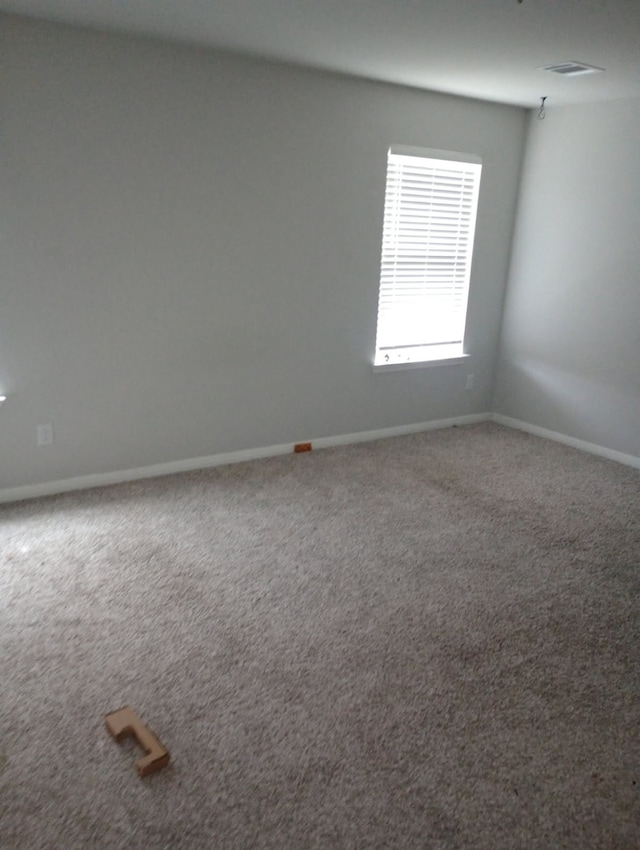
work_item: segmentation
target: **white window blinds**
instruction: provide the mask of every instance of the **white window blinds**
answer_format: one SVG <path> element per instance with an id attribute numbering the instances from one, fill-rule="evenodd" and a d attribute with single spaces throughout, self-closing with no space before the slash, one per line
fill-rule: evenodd
<path id="1" fill-rule="evenodd" d="M 375 364 L 379 365 L 440 359 L 462 354 L 481 167 L 479 159 L 469 155 L 394 147 L 389 150 L 385 202 Z"/>

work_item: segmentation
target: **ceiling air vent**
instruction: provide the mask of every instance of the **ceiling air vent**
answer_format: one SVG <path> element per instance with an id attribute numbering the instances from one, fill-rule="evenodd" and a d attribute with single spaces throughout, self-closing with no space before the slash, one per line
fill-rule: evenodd
<path id="1" fill-rule="evenodd" d="M 559 63 L 554 65 L 544 66 L 541 70 L 547 71 L 562 76 L 574 76 L 601 72 L 605 70 L 595 66 L 591 66 L 584 63 L 569 61 L 570 62 Z"/>

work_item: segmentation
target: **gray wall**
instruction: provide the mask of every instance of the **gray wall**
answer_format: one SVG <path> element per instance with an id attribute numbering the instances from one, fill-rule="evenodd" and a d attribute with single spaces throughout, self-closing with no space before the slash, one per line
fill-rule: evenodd
<path id="1" fill-rule="evenodd" d="M 640 100 L 636 99 L 547 111 L 544 122 L 531 118 L 502 334 L 501 354 L 496 386 L 495 409 L 498 413 L 640 458 Z"/>
<path id="2" fill-rule="evenodd" d="M 3 65 L 0 80 L 3 180 L 0 202 L 0 391 L 10 396 L 0 412 L 0 489 L 220 453 L 489 411 L 526 119 L 522 110 L 257 62 L 213 52 L 2 17 Z M 467 337 L 469 364 L 380 374 L 372 372 L 386 155 L 390 143 L 420 145 L 480 154 L 484 164 Z M 55 445 L 36 449 L 35 425 L 53 422 Z M 468 371 L 477 376 L 474 392 L 464 391 Z"/>

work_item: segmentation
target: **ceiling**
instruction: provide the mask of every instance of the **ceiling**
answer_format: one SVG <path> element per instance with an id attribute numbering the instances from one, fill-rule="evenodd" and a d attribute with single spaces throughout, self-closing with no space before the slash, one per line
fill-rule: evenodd
<path id="1" fill-rule="evenodd" d="M 640 0 L 0 0 L 0 10 L 107 30 L 143 34 L 226 49 L 368 78 L 533 108 L 546 96 L 548 110 L 552 106 L 640 96 Z M 575 61 L 606 69 L 604 73 L 564 77 L 540 70 L 540 66 Z"/>

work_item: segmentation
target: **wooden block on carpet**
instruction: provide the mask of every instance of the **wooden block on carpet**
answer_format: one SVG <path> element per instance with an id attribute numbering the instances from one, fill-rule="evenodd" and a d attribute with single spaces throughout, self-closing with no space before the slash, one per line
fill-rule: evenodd
<path id="1" fill-rule="evenodd" d="M 169 761 L 169 752 L 150 729 L 145 725 L 133 709 L 129 706 L 125 706 L 120 709 L 105 716 L 105 723 L 110 734 L 118 741 L 127 735 L 133 735 L 147 754 L 137 762 L 136 766 L 139 776 L 146 776 L 159 770 L 167 765 Z"/>

